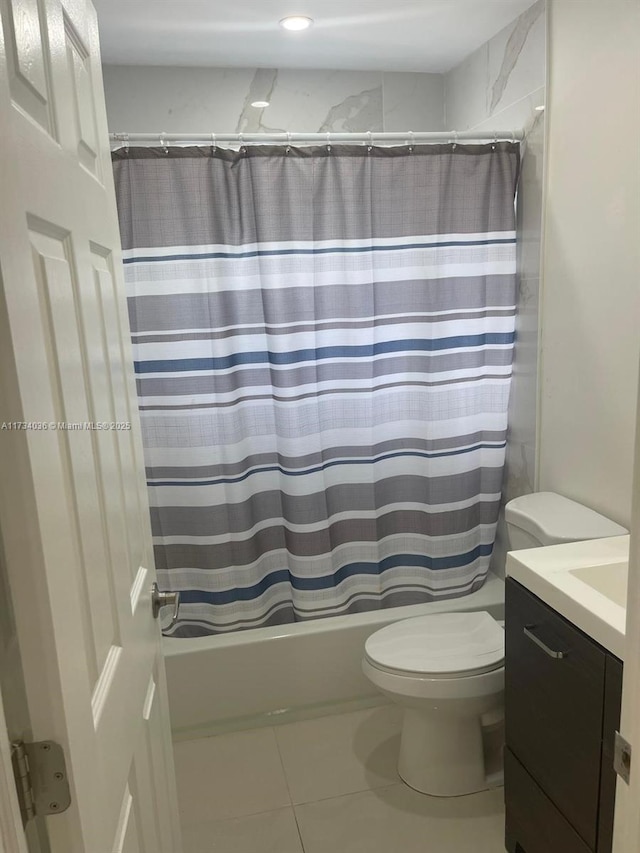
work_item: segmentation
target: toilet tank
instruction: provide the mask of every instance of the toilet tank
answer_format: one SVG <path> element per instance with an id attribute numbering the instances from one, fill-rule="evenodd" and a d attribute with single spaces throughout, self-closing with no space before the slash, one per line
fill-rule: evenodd
<path id="1" fill-rule="evenodd" d="M 509 542 L 509 551 L 585 540 L 627 535 L 628 530 L 598 513 L 583 505 L 552 492 L 541 492 L 522 496 L 514 499 L 506 504 L 505 513 Z"/>

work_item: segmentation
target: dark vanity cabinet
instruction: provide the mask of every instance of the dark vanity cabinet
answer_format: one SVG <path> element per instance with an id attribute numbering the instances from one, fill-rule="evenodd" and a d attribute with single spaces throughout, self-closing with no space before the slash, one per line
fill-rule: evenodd
<path id="1" fill-rule="evenodd" d="M 622 662 L 514 580 L 506 581 L 506 659 L 505 682 L 506 743 L 505 758 L 506 842 L 507 853 L 611 853 L 615 786 L 613 763 L 613 738 L 619 725 L 622 687 Z"/>

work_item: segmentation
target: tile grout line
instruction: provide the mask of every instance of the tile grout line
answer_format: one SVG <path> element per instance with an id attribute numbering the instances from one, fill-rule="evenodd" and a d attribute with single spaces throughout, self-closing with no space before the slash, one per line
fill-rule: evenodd
<path id="1" fill-rule="evenodd" d="M 272 730 L 281 767 L 290 802 L 290 806 L 294 819 L 302 853 L 305 853 L 305 848 L 295 806 L 290 789 L 288 777 L 283 756 L 281 751 L 276 729 L 274 726 Z M 278 727 L 283 729 L 290 724 L 285 724 L 284 726 Z"/>
<path id="2" fill-rule="evenodd" d="M 394 779 L 386 779 L 378 784 L 372 785 L 363 780 L 364 787 L 359 787 L 354 790 L 349 790 L 338 793 L 326 794 L 299 801 L 294 801 L 290 788 L 284 759 L 280 747 L 278 732 L 285 730 L 289 726 L 293 727 L 299 724 L 298 721 L 280 726 L 274 727 L 275 735 L 287 786 L 294 811 L 300 807 L 339 798 L 388 788 L 404 784 L 394 765 Z M 374 709 L 364 709 L 334 716 L 341 717 L 367 713 L 378 709 L 377 705 Z M 379 707 L 394 708 L 393 703 L 387 703 Z M 398 736 L 401 731 L 398 729 Z"/>
<path id="3" fill-rule="evenodd" d="M 274 727 L 262 727 L 259 729 L 250 729 L 237 732 L 222 733 L 201 738 L 195 738 L 183 741 L 173 742 L 173 749 L 177 746 L 192 743 L 197 743 L 204 740 L 225 739 L 240 734 L 250 734 L 254 732 L 267 733 L 270 728 L 274 738 L 278 760 L 282 770 L 289 802 L 278 806 L 262 807 L 247 812 L 243 811 L 237 814 L 208 818 L 206 822 L 217 823 L 223 823 L 233 821 L 239 821 L 245 819 L 288 809 L 293 808 L 293 804 L 287 778 L 275 733 Z M 199 817 L 195 822 L 202 822 Z"/>
<path id="4" fill-rule="evenodd" d="M 305 807 L 310 805 L 314 805 L 318 803 L 324 803 L 333 800 L 342 799 L 359 795 L 373 793 L 397 787 L 408 787 L 400 778 L 398 781 L 389 783 L 372 788 L 364 788 L 356 791 L 352 791 L 340 794 L 335 794 L 330 796 L 326 796 L 311 800 L 299 803 L 291 803 L 294 810 L 298 807 Z"/>

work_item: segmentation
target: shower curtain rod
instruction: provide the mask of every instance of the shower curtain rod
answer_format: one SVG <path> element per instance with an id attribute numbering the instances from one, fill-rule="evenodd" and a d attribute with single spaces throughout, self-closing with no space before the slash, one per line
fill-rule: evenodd
<path id="1" fill-rule="evenodd" d="M 317 133 L 207 133 L 185 134 L 157 132 L 153 133 L 109 133 L 110 141 L 118 147 L 126 147 L 137 144 L 148 145 L 154 144 L 165 148 L 168 144 L 186 145 L 209 145 L 214 147 L 220 143 L 251 144 L 286 144 L 309 143 L 322 144 L 339 143 L 371 145 L 396 142 L 408 145 L 415 143 L 433 143 L 522 141 L 524 137 L 523 130 L 492 131 L 384 132 L 346 133 L 339 132 Z"/>

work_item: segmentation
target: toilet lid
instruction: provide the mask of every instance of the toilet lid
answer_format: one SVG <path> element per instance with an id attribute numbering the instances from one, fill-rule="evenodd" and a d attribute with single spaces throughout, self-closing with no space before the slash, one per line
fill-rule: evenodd
<path id="1" fill-rule="evenodd" d="M 429 674 L 440 675 L 490 670 L 502 664 L 504 657 L 504 629 L 487 612 L 445 613 L 407 619 L 392 624 L 376 632 L 366 640 L 365 652 L 371 663 L 388 669 L 417 674 Z"/>

